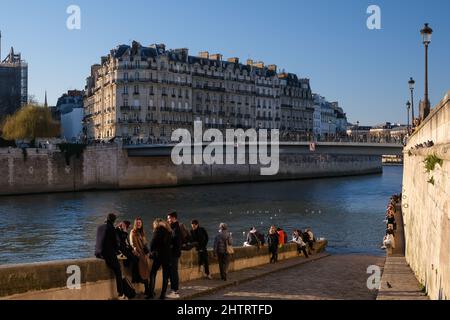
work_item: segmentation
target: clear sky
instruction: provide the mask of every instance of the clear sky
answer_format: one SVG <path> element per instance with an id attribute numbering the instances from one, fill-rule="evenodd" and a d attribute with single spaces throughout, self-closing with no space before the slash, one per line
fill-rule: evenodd
<path id="1" fill-rule="evenodd" d="M 372 125 L 388 121 L 406 123 L 406 102 L 409 97 L 407 82 L 411 75 L 417 80 L 416 102 L 423 97 L 424 51 L 419 32 L 424 22 L 429 22 L 434 31 L 430 52 L 430 99 L 433 107 L 450 88 L 450 0 L 411 1 L 405 0 L 314 0 L 281 0 L 277 1 L 245 0 L 210 1 L 204 0 L 176 1 L 57 0 L 13 1 L 0 0 L 0 29 L 2 33 L 2 58 L 12 45 L 29 64 L 29 92 L 42 102 L 47 89 L 50 105 L 55 105 L 58 97 L 69 89 L 83 89 L 92 64 L 99 62 L 100 58 L 118 45 L 136 40 L 144 44 L 165 43 L 168 48 L 188 47 L 192 56 L 204 50 L 214 53 L 222 53 L 225 58 L 236 56 L 245 61 L 249 57 L 269 64 L 273 63 L 286 70 L 311 79 L 312 90 L 332 100 L 337 100 L 347 113 L 349 121 Z M 70 30 L 66 28 L 67 7 L 74 4 L 81 8 L 81 30 Z M 366 25 L 367 9 L 371 3 L 381 8 L 381 30 L 369 30 Z"/>

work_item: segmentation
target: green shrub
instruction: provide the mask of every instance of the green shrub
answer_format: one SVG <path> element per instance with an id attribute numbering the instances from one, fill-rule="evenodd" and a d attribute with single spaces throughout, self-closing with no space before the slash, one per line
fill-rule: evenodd
<path id="1" fill-rule="evenodd" d="M 433 171 L 435 168 L 437 163 L 438 164 L 442 167 L 444 161 L 435 155 L 428 155 L 425 159 L 424 161 L 426 172 L 429 173 Z"/>

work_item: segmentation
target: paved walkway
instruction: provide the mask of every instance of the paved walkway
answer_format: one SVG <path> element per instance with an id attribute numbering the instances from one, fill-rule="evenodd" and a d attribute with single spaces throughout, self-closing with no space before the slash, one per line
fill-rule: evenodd
<path id="1" fill-rule="evenodd" d="M 235 272 L 229 273 L 226 282 L 219 279 L 217 274 L 213 280 L 203 279 L 186 282 L 181 284 L 180 293 L 182 299 L 193 299 L 197 298 L 204 299 L 209 299 L 208 297 L 218 291 L 241 285 L 252 280 L 272 274 L 276 275 L 287 270 L 296 270 L 304 265 L 310 264 L 323 259 L 330 255 L 327 253 L 319 253 L 307 259 L 303 257 L 289 259 L 281 261 L 276 264 L 268 264 L 249 269 L 246 269 Z"/>
<path id="2" fill-rule="evenodd" d="M 421 290 L 420 284 L 406 261 L 405 254 L 405 240 L 403 226 L 403 220 L 401 210 L 401 205 L 398 205 L 396 210 L 395 217 L 397 224 L 397 228 L 395 236 L 396 247 L 391 254 L 387 255 L 385 266 L 381 281 L 381 287 L 378 295 L 377 300 L 428 300 L 428 298 Z"/>
<path id="3" fill-rule="evenodd" d="M 337 255 L 328 257 L 266 275 L 250 281 L 231 287 L 225 288 L 212 294 L 199 298 L 215 300 L 223 299 L 232 300 L 269 300 L 273 299 L 288 300 L 374 300 L 377 294 L 376 290 L 368 290 L 367 285 L 367 266 L 374 265 L 383 266 L 385 258 L 380 257 L 357 255 Z"/>

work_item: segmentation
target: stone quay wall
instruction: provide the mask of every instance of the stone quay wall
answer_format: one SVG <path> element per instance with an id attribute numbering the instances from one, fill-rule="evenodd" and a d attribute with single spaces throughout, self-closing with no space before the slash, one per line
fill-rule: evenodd
<path id="1" fill-rule="evenodd" d="M 410 138 L 404 150 L 404 164 L 402 204 L 406 246 L 406 259 L 420 282 L 426 287 L 430 299 L 450 299 L 450 90 Z M 442 166 L 437 164 L 432 172 L 426 172 L 424 161 L 429 155 L 434 155 L 442 160 Z M 434 145 L 430 147 L 415 147 L 428 141 L 433 141 Z"/>
<path id="2" fill-rule="evenodd" d="M 382 173 L 381 155 L 373 154 L 323 153 L 305 152 L 299 153 L 288 149 L 280 151 L 280 169 L 278 174 L 273 176 L 260 176 L 260 165 L 239 164 L 231 165 L 173 165 L 170 156 L 129 156 L 127 151 L 120 146 L 115 145 L 89 146 L 78 159 L 73 155 L 68 165 L 63 153 L 57 150 L 33 149 L 27 149 L 26 157 L 21 149 L 0 149 L 0 195 L 9 195 L 69 191 L 124 189 L 222 183 L 296 179 Z"/>
<path id="3" fill-rule="evenodd" d="M 107 267 L 104 261 L 99 259 L 84 259 L 15 265 L 8 265 L 0 266 L 0 300 L 107 300 L 117 298 L 114 275 Z M 235 247 L 235 253 L 230 260 L 229 272 L 237 271 L 263 265 L 269 262 L 268 247 Z M 201 278 L 203 274 L 198 271 L 197 254 L 195 250 L 182 252 L 179 269 L 180 281 L 184 282 Z M 279 260 L 294 258 L 298 256 L 296 244 L 288 244 L 279 250 Z M 70 266 L 76 266 L 80 268 L 80 289 L 69 289 L 66 283 L 72 284 L 70 276 L 74 274 Z M 213 276 L 219 274 L 219 268 L 217 260 L 210 249 L 209 253 L 210 271 Z M 315 243 L 314 248 L 316 253 L 324 251 L 328 240 L 320 240 Z M 162 278 L 160 270 L 156 280 L 156 289 L 161 289 Z M 123 273 L 130 279 L 129 269 L 122 267 Z M 143 285 L 138 285 L 136 290 L 143 293 Z"/>

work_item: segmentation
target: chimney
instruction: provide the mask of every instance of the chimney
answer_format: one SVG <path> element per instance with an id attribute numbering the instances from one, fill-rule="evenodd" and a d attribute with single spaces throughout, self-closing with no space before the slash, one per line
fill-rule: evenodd
<path id="1" fill-rule="evenodd" d="M 221 61 L 223 56 L 222 54 L 218 53 L 214 54 L 211 54 L 210 57 L 211 60 Z"/>
<path id="2" fill-rule="evenodd" d="M 260 62 L 255 63 L 254 66 L 258 68 L 264 68 L 264 62 L 258 61 Z"/>
<path id="3" fill-rule="evenodd" d="M 201 58 L 209 59 L 209 52 L 207 51 L 202 51 L 204 52 L 199 52 L 198 56 Z"/>
<path id="4" fill-rule="evenodd" d="M 270 64 L 272 65 L 268 65 L 268 69 L 275 72 L 277 71 L 277 66 L 274 64 Z"/>
<path id="5" fill-rule="evenodd" d="M 253 60 L 251 59 L 247 59 L 247 65 L 249 66 L 253 66 Z"/>
<path id="6" fill-rule="evenodd" d="M 230 58 L 227 60 L 228 62 L 238 64 L 239 62 L 239 58 L 237 57 L 234 57 Z"/>

